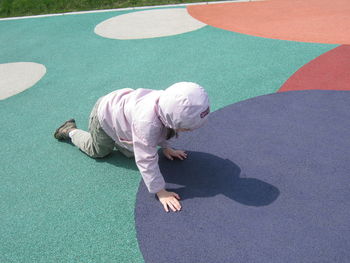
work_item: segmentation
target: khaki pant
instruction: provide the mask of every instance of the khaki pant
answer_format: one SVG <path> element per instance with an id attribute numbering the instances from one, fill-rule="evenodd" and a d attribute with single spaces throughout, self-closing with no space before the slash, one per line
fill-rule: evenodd
<path id="1" fill-rule="evenodd" d="M 89 132 L 84 131 L 79 129 L 75 130 L 75 131 L 71 137 L 72 143 L 89 156 L 93 158 L 101 158 L 106 156 L 112 152 L 115 146 L 119 149 L 121 153 L 128 157 L 132 157 L 133 153 L 116 145 L 112 138 L 107 135 L 102 128 L 98 119 L 97 112 L 99 104 L 101 100 L 101 97 L 96 103 L 91 112 L 89 119 L 89 129 L 88 127 Z"/>

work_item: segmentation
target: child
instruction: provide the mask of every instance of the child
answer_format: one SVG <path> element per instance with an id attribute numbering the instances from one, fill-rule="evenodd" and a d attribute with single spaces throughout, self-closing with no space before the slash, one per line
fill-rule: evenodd
<path id="1" fill-rule="evenodd" d="M 170 138 L 177 136 L 178 132 L 190 131 L 200 127 L 206 122 L 209 112 L 209 100 L 206 91 L 197 84 L 189 82 L 179 82 L 162 91 L 146 89 L 123 89 L 112 92 L 100 98 L 96 103 L 90 115 L 89 124 L 89 132 L 77 129 L 74 119 L 68 120 L 56 130 L 54 137 L 59 140 L 69 140 L 88 155 L 94 158 L 101 158 L 109 154 L 115 147 L 123 154 L 128 157 L 134 156 L 137 166 L 150 193 L 156 193 L 166 212 L 170 209 L 175 212 L 181 209 L 178 193 L 165 191 L 165 182 L 158 165 L 158 146 L 162 147 L 164 155 L 169 159 L 177 158 L 184 160 L 187 156 L 184 151 L 172 149 L 167 142 Z"/>

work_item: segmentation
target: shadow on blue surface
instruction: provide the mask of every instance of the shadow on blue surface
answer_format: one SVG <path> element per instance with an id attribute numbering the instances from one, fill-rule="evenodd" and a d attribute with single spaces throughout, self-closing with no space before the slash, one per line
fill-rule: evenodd
<path id="1" fill-rule="evenodd" d="M 279 189 L 270 184 L 255 178 L 246 178 L 241 176 L 241 170 L 239 166 L 227 159 L 223 159 L 211 154 L 200 152 L 188 152 L 188 158 L 184 161 L 177 160 L 171 161 L 167 160 L 160 152 L 160 158 L 159 165 L 166 182 L 169 190 L 174 191 L 179 194 L 182 200 L 200 197 L 201 198 L 212 197 L 221 194 L 239 203 L 250 206 L 265 206 L 270 204 L 276 200 L 280 193 Z"/>

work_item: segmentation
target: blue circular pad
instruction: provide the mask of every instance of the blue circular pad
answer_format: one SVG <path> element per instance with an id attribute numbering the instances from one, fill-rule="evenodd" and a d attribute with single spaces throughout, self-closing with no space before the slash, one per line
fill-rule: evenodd
<path id="1" fill-rule="evenodd" d="M 262 263 L 287 262 L 350 262 L 350 99 L 350 91 L 301 91 L 274 94 L 258 97 L 229 106 L 211 114 L 207 125 L 195 131 L 181 134 L 175 142 L 176 148 L 188 150 L 188 159 L 184 161 L 169 161 L 160 155 L 160 168 L 167 182 L 167 188 L 177 192 L 182 198 L 183 211 L 165 213 L 154 195 L 148 193 L 142 181 L 138 191 L 135 215 L 137 234 L 141 251 L 146 262 L 153 263 L 233 262 L 237 263 L 257 262 Z"/>

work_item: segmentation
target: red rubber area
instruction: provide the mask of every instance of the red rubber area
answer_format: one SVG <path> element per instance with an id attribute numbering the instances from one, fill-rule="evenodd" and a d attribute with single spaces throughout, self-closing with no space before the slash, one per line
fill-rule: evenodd
<path id="1" fill-rule="evenodd" d="M 302 67 L 285 82 L 278 92 L 282 92 L 296 90 L 350 90 L 350 45 L 342 45 L 322 55 L 311 61 Z"/>
<path id="2" fill-rule="evenodd" d="M 272 0 L 268 1 L 232 3 L 201 5 L 196 5 L 187 7 L 190 15 L 204 23 L 219 28 L 245 34 L 269 38 L 295 41 L 321 43 L 342 44 L 350 44 L 350 0 L 345 0 Z"/>

